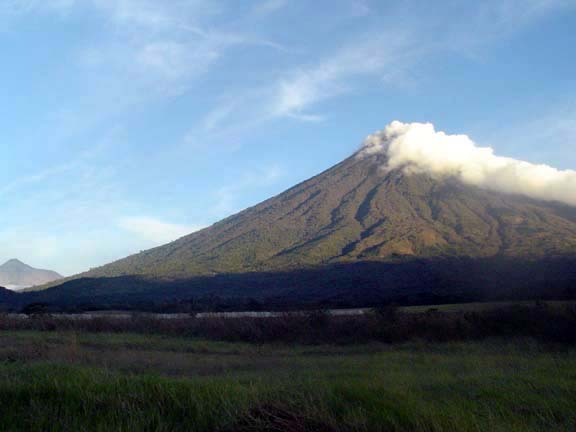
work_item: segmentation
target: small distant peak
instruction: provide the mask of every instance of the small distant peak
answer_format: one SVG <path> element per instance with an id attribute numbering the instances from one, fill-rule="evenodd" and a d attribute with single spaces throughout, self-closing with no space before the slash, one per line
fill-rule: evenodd
<path id="1" fill-rule="evenodd" d="M 19 267 L 29 267 L 29 266 L 18 259 L 14 258 L 9 260 L 2 265 L 2 267 L 12 267 L 10 268 Z"/>

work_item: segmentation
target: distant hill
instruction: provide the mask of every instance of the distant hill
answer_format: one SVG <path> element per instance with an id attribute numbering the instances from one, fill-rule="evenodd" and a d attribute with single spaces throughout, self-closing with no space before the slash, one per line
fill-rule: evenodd
<path id="1" fill-rule="evenodd" d="M 40 285 L 62 279 L 61 275 L 53 271 L 37 269 L 30 266 L 16 259 L 11 259 L 0 266 L 0 286 L 12 289 L 20 289 L 37 285 Z"/>

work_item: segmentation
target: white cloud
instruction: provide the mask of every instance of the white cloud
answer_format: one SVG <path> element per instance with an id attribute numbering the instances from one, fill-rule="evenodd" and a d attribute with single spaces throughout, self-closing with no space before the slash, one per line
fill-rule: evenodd
<path id="1" fill-rule="evenodd" d="M 235 101 L 227 101 L 215 109 L 211 111 L 204 117 L 203 122 L 203 128 L 208 131 L 216 130 L 222 122 L 237 108 Z"/>
<path id="2" fill-rule="evenodd" d="M 443 45 L 448 39 L 467 40 L 471 32 L 475 42 L 487 43 L 492 40 L 495 34 L 509 33 L 516 31 L 542 17 L 568 6 L 576 6 L 576 0 L 505 0 L 494 2 L 483 2 L 479 8 L 471 8 L 475 13 L 472 18 L 462 20 L 462 27 L 458 24 L 455 28 L 455 33 L 450 31 L 452 23 L 439 23 L 445 32 L 428 35 L 426 31 L 418 28 L 422 23 L 410 21 L 407 17 L 396 17 L 399 23 L 406 21 L 407 25 L 389 24 L 385 26 L 376 33 L 366 33 L 362 39 L 351 41 L 344 48 L 315 65 L 301 68 L 276 83 L 275 98 L 272 111 L 275 115 L 293 117 L 315 104 L 340 95 L 355 88 L 354 80 L 378 75 L 389 85 L 394 85 L 396 78 L 402 80 L 401 74 L 405 73 L 406 65 L 411 65 L 423 57 L 444 50 Z M 369 7 L 363 0 L 352 3 L 363 12 L 369 13 Z M 476 27 L 476 31 L 470 32 L 470 26 Z"/>
<path id="3" fill-rule="evenodd" d="M 90 81 L 106 81 L 105 85 L 98 86 L 116 94 L 108 97 L 121 100 L 123 104 L 139 104 L 161 97 L 177 95 L 187 90 L 197 78 L 205 74 L 221 55 L 225 49 L 235 43 L 230 36 L 202 29 L 199 23 L 211 13 L 206 1 L 201 0 L 190 2 L 175 1 L 169 2 L 159 2 L 143 0 L 91 0 L 93 8 L 100 12 L 105 20 L 113 25 L 114 31 L 106 31 L 103 38 L 91 46 L 85 48 L 80 58 Z"/>
<path id="4" fill-rule="evenodd" d="M 121 114 L 157 101 L 185 93 L 221 59 L 230 49 L 240 46 L 259 46 L 282 51 L 283 47 L 275 42 L 257 37 L 253 30 L 226 31 L 222 26 L 215 25 L 213 18 L 223 12 L 223 2 L 219 0 L 172 0 L 168 1 L 146 0 L 9 0 L 7 4 L 0 4 L 0 15 L 12 16 L 39 13 L 91 14 L 101 26 L 99 36 L 91 38 L 91 43 L 80 46 L 77 57 L 80 68 L 78 77 L 85 81 L 82 87 L 86 94 L 84 104 L 96 113 L 88 113 L 93 117 L 106 117 L 99 112 Z M 99 89 L 95 95 L 91 89 Z M 114 101 L 112 109 L 109 101 Z"/>
<path id="5" fill-rule="evenodd" d="M 214 25 L 212 17 L 220 12 L 220 1 L 198 0 L 174 0 L 168 1 L 136 0 L 87 0 L 88 9 L 99 13 L 104 23 L 102 37 L 89 46 L 84 46 L 78 58 L 88 83 L 83 87 L 104 89 L 108 94 L 105 99 L 117 101 L 121 112 L 172 97 L 181 95 L 188 91 L 218 63 L 230 50 L 242 46 L 259 46 L 282 51 L 282 46 L 271 41 L 257 37 L 252 31 L 228 31 L 221 26 Z"/>
<path id="6" fill-rule="evenodd" d="M 413 58 L 415 46 L 413 40 L 408 34 L 400 32 L 392 32 L 384 34 L 366 36 L 364 40 L 356 41 L 318 64 L 307 68 L 303 68 L 282 79 L 275 85 L 276 89 L 272 112 L 277 117 L 298 115 L 311 106 L 349 91 L 354 79 L 387 73 L 388 68 L 396 69 L 401 67 L 408 61 Z"/>
<path id="7" fill-rule="evenodd" d="M 166 3 L 162 2 L 153 2 L 145 0 L 92 0 L 93 5 L 108 15 L 116 23 L 122 25 L 133 25 L 142 26 L 151 29 L 160 29 L 174 24 L 174 17 L 170 11 L 170 7 L 166 8 Z"/>
<path id="8" fill-rule="evenodd" d="M 171 32 L 185 30 L 200 34 L 204 34 L 198 23 L 205 17 L 220 12 L 219 1 L 195 0 L 172 0 L 168 1 L 146 0 L 86 0 L 85 3 L 90 5 L 100 12 L 121 31 L 137 31 L 142 28 L 152 33 Z"/>
<path id="9" fill-rule="evenodd" d="M 129 217 L 121 218 L 118 222 L 118 226 L 122 229 L 132 233 L 146 240 L 158 245 L 164 244 L 175 240 L 179 238 L 197 231 L 205 227 L 198 225 L 185 225 L 169 223 L 154 218 L 138 216 L 140 217 Z"/>
<path id="10" fill-rule="evenodd" d="M 368 3 L 368 0 L 352 0 L 351 4 L 352 8 L 352 14 L 355 16 L 359 17 L 363 17 L 369 15 L 373 11 Z"/>
<path id="11" fill-rule="evenodd" d="M 390 8 L 388 16 L 379 25 L 377 30 L 366 29 L 361 36 L 350 40 L 339 50 L 317 62 L 300 66 L 270 82 L 267 86 L 242 91 L 234 98 L 228 93 L 224 104 L 213 109 L 206 117 L 212 131 L 219 125 L 224 129 L 217 131 L 220 136 L 227 128 L 232 136 L 237 131 L 261 126 L 268 121 L 280 118 L 317 122 L 324 119 L 324 114 L 309 113 L 317 104 L 348 94 L 366 86 L 366 80 L 375 79 L 375 86 L 398 87 L 413 83 L 410 74 L 410 69 L 421 60 L 431 56 L 454 52 L 464 56 L 476 56 L 475 49 L 480 46 L 489 46 L 495 39 L 508 37 L 550 14 L 576 5 L 574 0 L 492 0 L 472 5 L 449 4 L 440 9 L 432 11 L 411 1 L 404 2 L 397 8 Z M 355 0 L 350 3 L 351 8 L 361 15 L 372 14 L 371 6 L 364 0 Z M 459 18 L 450 20 L 450 14 Z"/>
<path id="12" fill-rule="evenodd" d="M 224 102 L 211 111 L 204 119 L 204 128 L 217 134 L 216 138 L 220 139 L 222 135 L 236 135 L 241 131 L 260 126 L 265 122 L 276 119 L 292 119 L 315 123 L 324 121 L 326 117 L 322 114 L 308 112 L 317 104 L 356 90 L 357 81 L 378 77 L 382 80 L 393 84 L 395 71 L 403 70 L 419 56 L 421 49 L 409 33 L 401 31 L 392 31 L 368 34 L 350 43 L 333 54 L 314 64 L 303 66 L 285 74 L 267 86 L 245 91 L 235 97 L 227 96 Z"/>
<path id="13" fill-rule="evenodd" d="M 389 170 L 402 169 L 406 174 L 425 173 L 433 175 L 456 177 L 465 183 L 487 189 L 514 194 L 520 194 L 540 200 L 557 201 L 576 206 L 576 170 L 561 170 L 545 165 L 539 165 L 506 157 L 496 156 L 492 148 L 477 146 L 467 135 L 451 135 L 435 130 L 431 123 L 402 123 L 395 120 L 384 129 L 367 137 L 359 154 L 361 158 L 379 153 L 387 156 L 385 168 Z"/>
<path id="14" fill-rule="evenodd" d="M 135 66 L 145 70 L 164 82 L 173 82 L 191 77 L 197 74 L 202 73 L 221 56 L 216 46 L 204 45 L 193 47 L 186 44 L 173 41 L 160 41 L 150 43 L 145 45 L 136 53 Z"/>
<path id="15" fill-rule="evenodd" d="M 288 0 L 259 0 L 253 8 L 252 12 L 254 16 L 260 17 L 265 16 L 278 11 L 282 9 L 288 5 Z"/>

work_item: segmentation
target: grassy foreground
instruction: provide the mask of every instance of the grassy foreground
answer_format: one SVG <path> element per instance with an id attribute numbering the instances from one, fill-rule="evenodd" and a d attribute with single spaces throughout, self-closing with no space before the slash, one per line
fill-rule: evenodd
<path id="1" fill-rule="evenodd" d="M 254 345 L 128 334 L 45 333 L 16 331 L 0 333 L 0 427 L 2 431 L 307 431 L 573 431 L 576 427 L 576 350 L 568 348 L 553 352 L 530 340 L 429 344 L 326 346 Z"/>

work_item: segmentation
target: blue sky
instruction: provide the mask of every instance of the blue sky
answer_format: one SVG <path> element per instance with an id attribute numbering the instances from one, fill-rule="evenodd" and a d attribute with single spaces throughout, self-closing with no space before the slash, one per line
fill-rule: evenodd
<path id="1" fill-rule="evenodd" d="M 492 146 L 498 154 L 567 169 L 576 169 L 576 0 L 487 0 L 480 2 L 457 1 L 297 0 L 3 0 L 0 4 L 1 169 L 0 174 L 0 260 L 17 257 L 33 265 L 72 274 L 177 238 L 258 202 L 337 163 L 357 149 L 364 137 L 394 120 L 434 123 L 438 130 L 468 134 L 479 144 Z"/>

